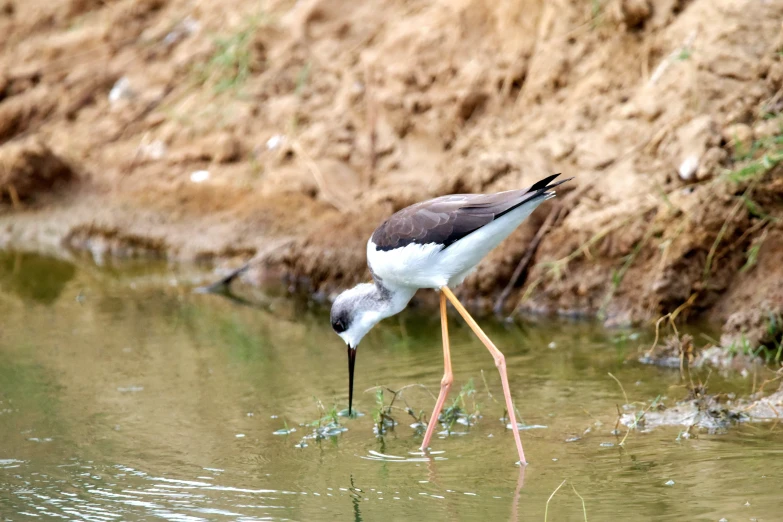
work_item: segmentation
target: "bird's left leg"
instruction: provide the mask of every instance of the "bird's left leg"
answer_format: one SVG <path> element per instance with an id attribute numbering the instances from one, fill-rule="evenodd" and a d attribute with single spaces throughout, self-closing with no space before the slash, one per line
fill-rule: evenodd
<path id="1" fill-rule="evenodd" d="M 444 375 L 442 379 L 440 392 L 433 412 L 428 423 L 426 432 L 421 447 L 422 450 L 426 450 L 429 446 L 435 428 L 438 424 L 438 418 L 453 382 L 453 377 L 450 356 L 450 349 L 447 320 L 447 303 L 445 294 L 441 291 L 440 298 L 440 305 L 444 359 Z"/>
<path id="2" fill-rule="evenodd" d="M 448 287 L 444 286 L 441 289 L 442 294 L 448 298 L 466 322 L 490 352 L 493 357 L 500 374 L 507 409 L 521 464 L 526 466 L 526 461 L 520 438 L 518 426 L 516 421 L 514 408 L 507 376 L 505 357 L 497 348 L 459 301 L 453 293 Z"/>

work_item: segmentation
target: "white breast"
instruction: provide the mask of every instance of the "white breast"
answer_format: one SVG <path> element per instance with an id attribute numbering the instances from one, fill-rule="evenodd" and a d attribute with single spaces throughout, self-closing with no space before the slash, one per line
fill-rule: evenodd
<path id="1" fill-rule="evenodd" d="M 423 245 L 412 243 L 404 247 L 386 251 L 377 250 L 375 244 L 370 240 L 367 246 L 367 260 L 371 271 L 387 285 L 417 288 L 438 288 L 448 283 L 448 278 L 443 274 L 437 273 L 438 255 L 444 246 L 432 243 Z"/>

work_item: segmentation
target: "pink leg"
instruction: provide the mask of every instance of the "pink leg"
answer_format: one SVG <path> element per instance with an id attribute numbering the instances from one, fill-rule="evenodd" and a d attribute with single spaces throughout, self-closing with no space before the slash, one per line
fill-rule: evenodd
<path id="1" fill-rule="evenodd" d="M 446 308 L 446 297 L 441 291 L 440 302 L 441 318 L 444 358 L 444 375 L 442 379 L 440 392 L 435 407 L 428 424 L 427 429 L 421 447 L 422 450 L 426 450 L 429 446 L 435 428 L 438 424 L 438 418 L 447 397 L 453 381 L 453 377 L 450 356 L 450 350 L 447 321 Z"/>
<path id="2" fill-rule="evenodd" d="M 521 442 L 507 376 L 505 357 L 497 348 L 472 317 L 462 305 L 448 287 L 443 286 L 440 291 L 449 299 L 460 314 L 474 332 L 490 352 L 493 357 L 500 374 L 506 405 L 520 460 L 520 462 L 523 466 L 527 464 Z"/>

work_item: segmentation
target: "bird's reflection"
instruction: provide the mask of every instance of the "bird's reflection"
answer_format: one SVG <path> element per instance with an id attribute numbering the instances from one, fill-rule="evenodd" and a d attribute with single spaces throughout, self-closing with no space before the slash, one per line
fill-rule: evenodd
<path id="1" fill-rule="evenodd" d="M 524 486 L 526 466 L 520 466 L 518 472 L 516 485 L 512 500 L 510 512 L 510 521 L 515 522 L 519 520 L 519 504 L 521 496 L 521 492 Z M 423 453 L 427 458 L 428 481 L 439 486 L 445 490 L 439 482 L 437 467 L 434 457 L 427 452 Z M 457 512 L 449 514 L 455 515 L 450 519 L 456 519 Z"/>

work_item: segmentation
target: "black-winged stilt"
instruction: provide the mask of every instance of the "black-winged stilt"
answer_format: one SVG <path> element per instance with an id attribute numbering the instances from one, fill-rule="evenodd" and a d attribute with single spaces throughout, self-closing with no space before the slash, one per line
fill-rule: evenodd
<path id="1" fill-rule="evenodd" d="M 526 464 L 509 387 L 504 356 L 482 330 L 449 288 L 459 285 L 484 257 L 514 231 L 542 202 L 555 196 L 550 190 L 568 180 L 553 182 L 559 173 L 539 181 L 529 188 L 490 194 L 447 195 L 415 204 L 395 213 L 375 230 L 367 245 L 367 260 L 374 282 L 361 284 L 340 294 L 334 301 L 331 311 L 331 323 L 334 330 L 347 344 L 349 368 L 349 415 L 351 411 L 356 350 L 360 341 L 376 323 L 403 310 L 419 288 L 439 289 L 444 358 L 444 373 L 438 398 L 421 446 L 425 451 L 428 447 L 440 413 L 453 381 L 447 324 L 446 299 L 450 301 L 492 355 L 500 374 L 507 409 L 521 464 Z"/>

